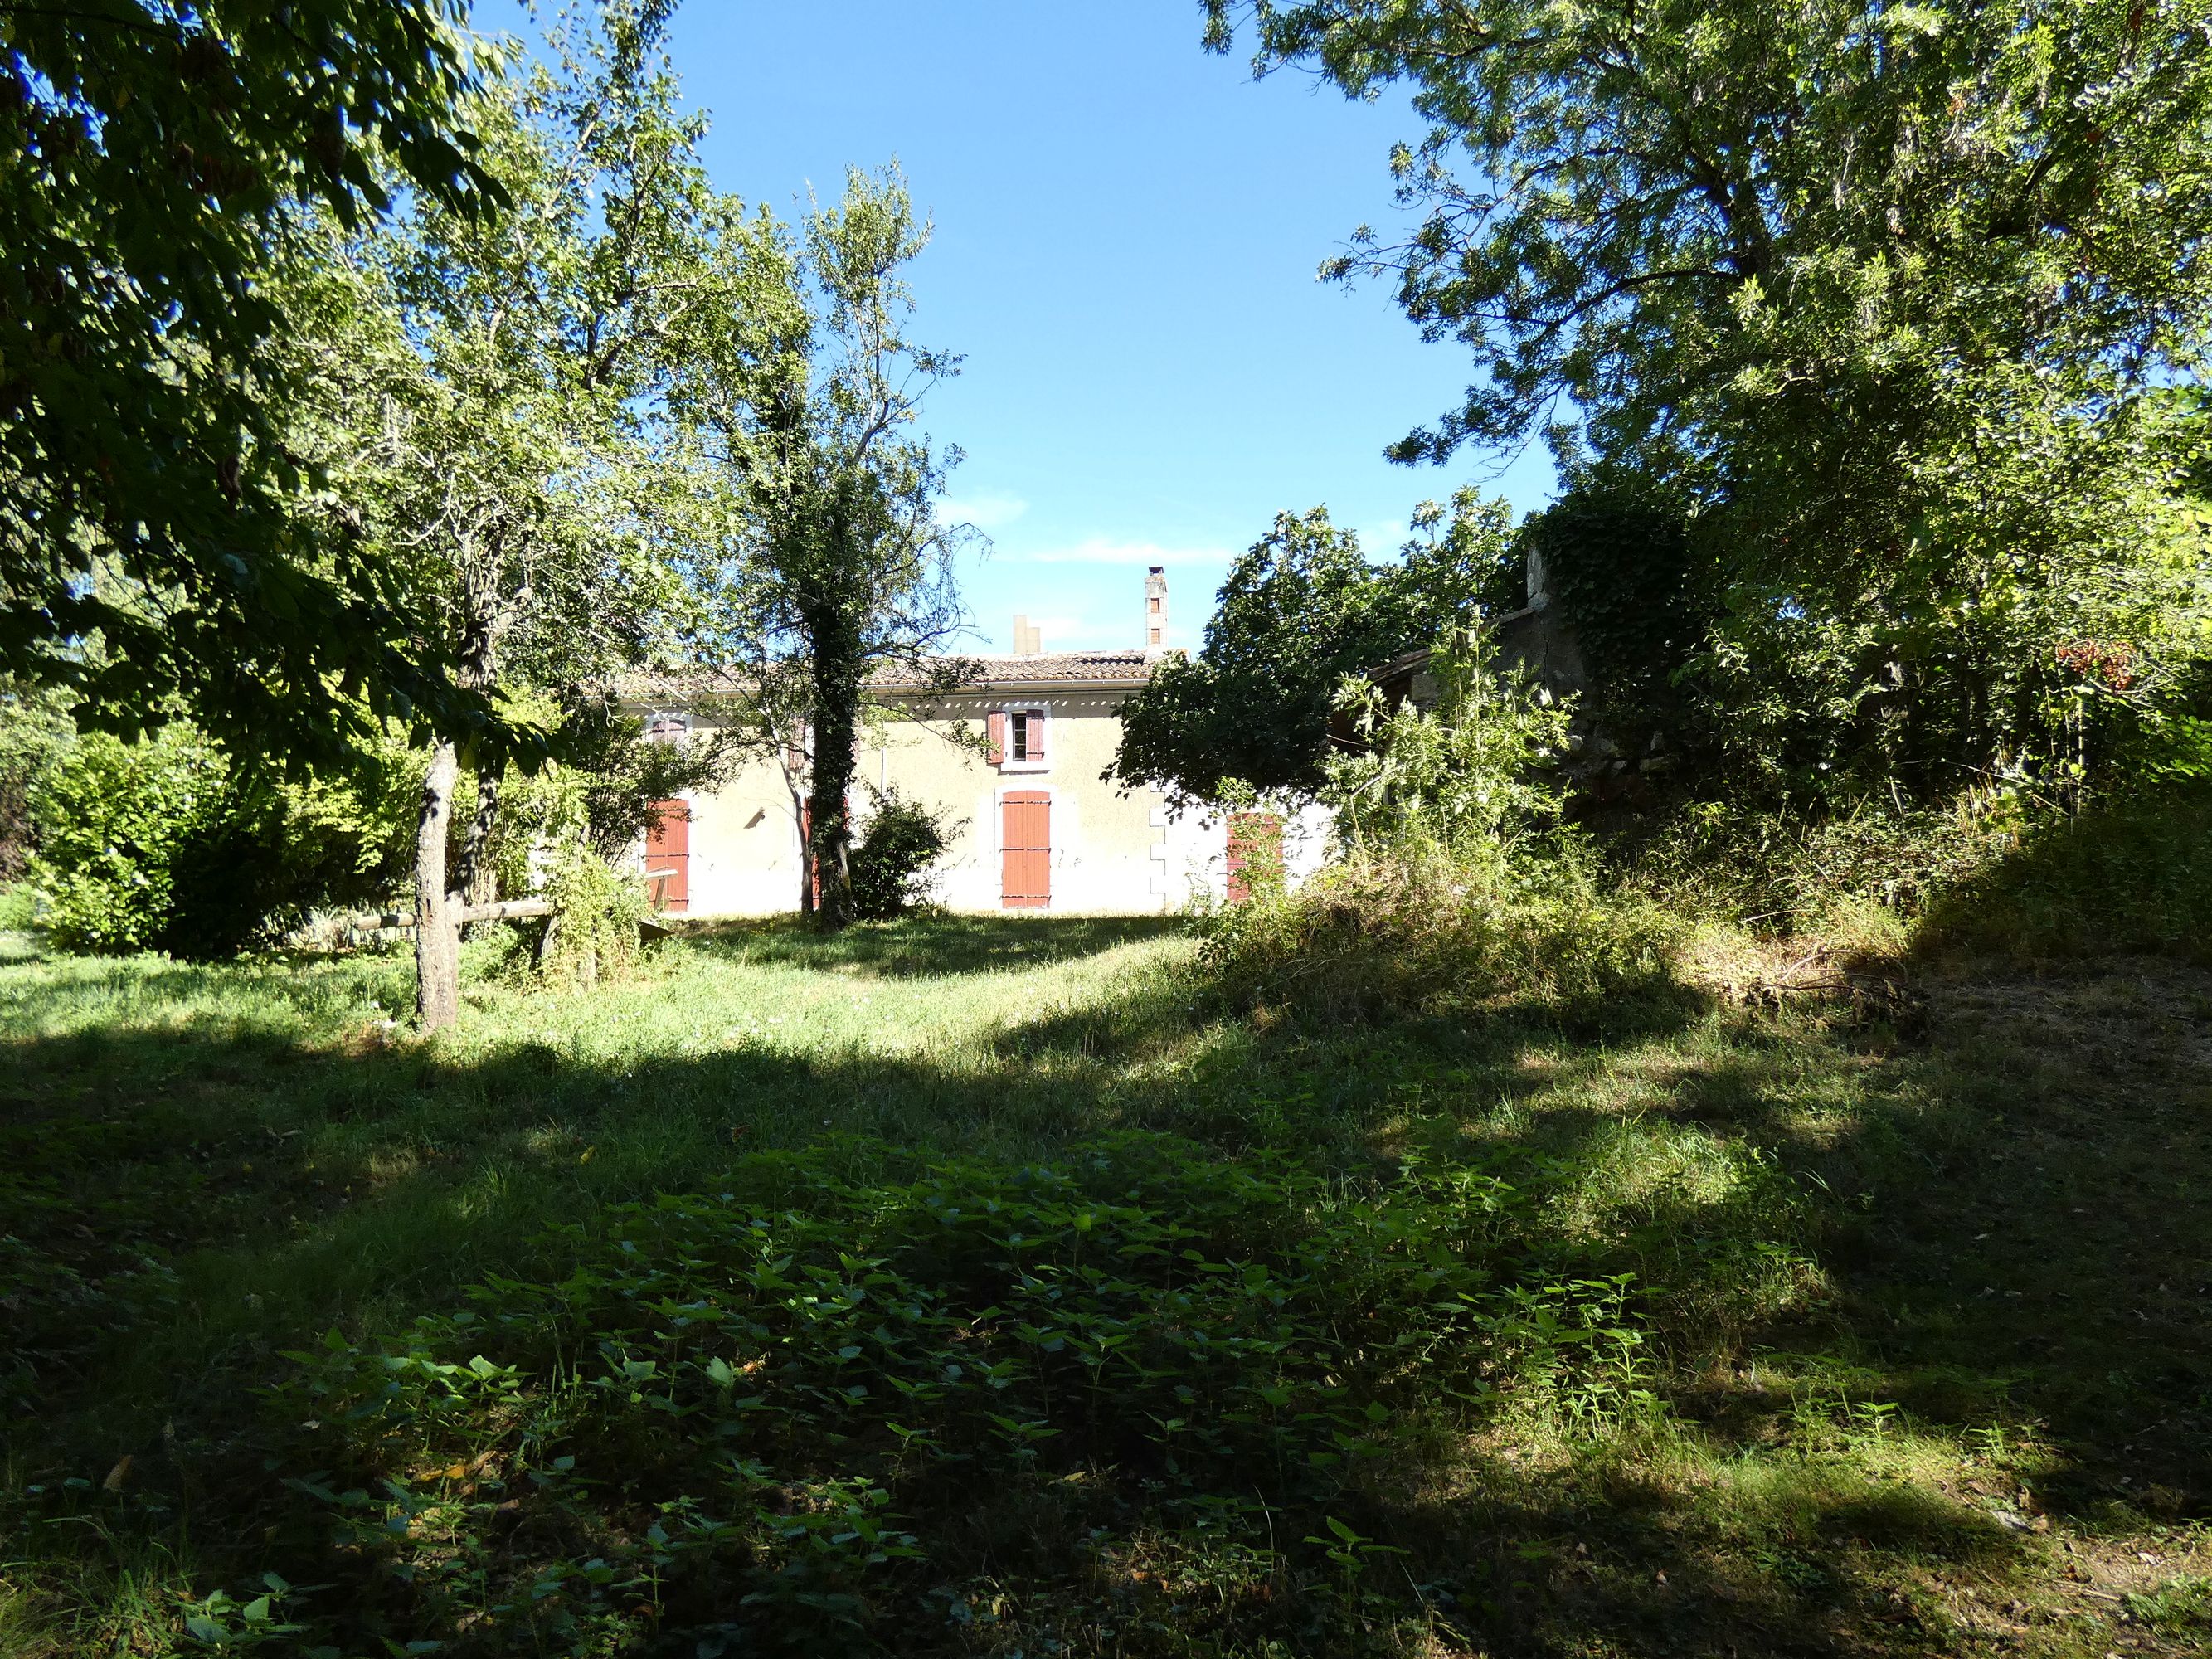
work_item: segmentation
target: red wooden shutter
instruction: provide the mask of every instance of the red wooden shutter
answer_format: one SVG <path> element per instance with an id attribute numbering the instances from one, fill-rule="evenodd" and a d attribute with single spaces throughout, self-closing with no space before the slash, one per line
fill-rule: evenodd
<path id="1" fill-rule="evenodd" d="M 1007 793 L 1001 804 L 1002 908 L 1047 908 L 1049 902 L 1050 870 L 1050 795 L 1039 790 Z"/>
<path id="2" fill-rule="evenodd" d="M 1028 759 L 1034 763 L 1042 763 L 1046 759 L 1045 736 L 1047 722 L 1045 711 L 1039 709 L 1027 710 Z"/>
<path id="3" fill-rule="evenodd" d="M 810 913 L 818 908 L 818 863 L 811 847 L 811 800 L 801 803 L 799 809 L 800 848 L 799 854 L 802 868 L 802 908 Z"/>
<path id="4" fill-rule="evenodd" d="M 1004 765 L 1006 738 L 1006 714 L 1000 710 L 989 713 L 987 720 L 988 743 L 988 763 L 994 766 Z"/>
<path id="5" fill-rule="evenodd" d="M 1228 897 L 1231 902 L 1243 902 L 1251 896 L 1250 882 L 1245 873 L 1248 865 L 1257 864 L 1279 870 L 1284 820 L 1275 813 L 1256 811 L 1235 813 L 1230 817 L 1227 835 Z"/>
<path id="6" fill-rule="evenodd" d="M 679 914 L 688 910 L 688 883 L 690 805 L 680 799 L 668 799 L 653 805 L 647 835 L 646 871 L 653 889 L 656 908 Z"/>

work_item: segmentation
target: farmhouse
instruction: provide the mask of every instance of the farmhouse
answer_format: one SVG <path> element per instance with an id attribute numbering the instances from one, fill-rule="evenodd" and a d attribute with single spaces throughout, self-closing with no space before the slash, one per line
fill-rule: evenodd
<path id="1" fill-rule="evenodd" d="M 1146 576 L 1139 647 L 1116 651 L 1046 653 L 1027 619 L 1016 618 L 1014 654 L 970 660 L 978 671 L 946 694 L 921 671 L 884 669 L 869 688 L 877 711 L 860 737 L 851 810 L 863 833 L 877 791 L 927 805 L 946 816 L 951 842 L 939 871 L 937 897 L 951 909 L 1136 914 L 1176 910 L 1201 891 L 1226 897 L 1236 884 L 1231 824 L 1224 815 L 1172 809 L 1156 791 L 1121 789 L 1103 775 L 1121 744 L 1121 704 L 1146 684 L 1165 650 L 1168 585 L 1157 566 Z M 778 753 L 750 763 L 716 792 L 667 801 L 642 851 L 665 910 L 696 916 L 774 915 L 802 904 L 807 756 L 804 732 Z M 718 701 L 702 687 L 641 683 L 629 688 L 629 702 L 652 733 L 672 738 L 714 727 Z M 1300 865 L 1317 854 L 1319 836 L 1300 823 L 1285 838 L 1285 859 Z"/>

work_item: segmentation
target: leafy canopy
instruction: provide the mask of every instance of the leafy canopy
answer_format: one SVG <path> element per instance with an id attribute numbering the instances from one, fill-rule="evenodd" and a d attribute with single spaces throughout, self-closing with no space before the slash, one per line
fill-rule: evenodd
<path id="1" fill-rule="evenodd" d="M 1363 552 L 1355 532 L 1334 526 L 1325 507 L 1279 515 L 1273 529 L 1240 556 L 1223 584 L 1198 657 L 1165 657 L 1145 690 L 1122 705 L 1123 742 L 1109 775 L 1127 787 L 1158 787 L 1180 801 L 1218 802 L 1241 790 L 1310 795 L 1322 781 L 1332 703 L 1341 679 L 1431 640 L 1446 626 L 1468 619 L 1510 560 L 1505 507 L 1462 490 L 1449 509 L 1425 503 L 1401 563 L 1378 566 Z"/>
<path id="2" fill-rule="evenodd" d="M 757 708 L 790 715 L 811 731 L 807 808 L 813 875 L 805 898 L 831 927 L 852 918 L 848 875 L 853 759 L 871 666 L 887 659 L 917 664 L 963 621 L 951 555 L 974 531 L 941 521 L 935 507 L 958 450 L 936 447 L 917 422 L 928 387 L 958 371 L 957 356 L 919 343 L 908 331 L 915 301 L 908 271 L 932 234 L 896 165 L 874 173 L 851 168 L 839 201 L 813 207 L 796 231 L 766 216 L 726 220 L 715 267 L 747 304 L 725 313 L 719 337 L 672 388 L 672 407 L 720 465 L 729 514 L 732 582 L 721 596 L 723 660 L 746 664 Z"/>
<path id="3" fill-rule="evenodd" d="M 2186 437 L 2170 387 L 2200 374 L 2212 286 L 2202 250 L 2212 222 L 2212 9 L 2202 0 L 2007 0 L 1996 4 L 1727 6 L 1652 0 L 1207 0 L 1212 45 L 1224 50 L 1248 25 L 1260 68 L 1304 64 L 1357 97 L 1404 82 L 1428 131 L 1394 156 L 1401 201 L 1420 218 L 1397 246 L 1363 232 L 1334 270 L 1384 274 L 1427 335 L 1468 346 L 1478 373 L 1462 404 L 1394 448 L 1407 461 L 1549 436 L 1573 476 L 1585 463 L 1641 475 L 1691 510 L 1718 617 L 1706 664 L 1724 708 L 1765 721 L 1747 757 L 1788 725 L 1792 771 L 1958 781 L 1962 769 L 2050 769 L 2071 745 L 2084 641 L 2120 641 L 2136 659 L 2138 700 L 2178 681 L 2204 612 L 2203 538 L 2174 498 Z"/>
<path id="4" fill-rule="evenodd" d="M 125 732 L 160 720 L 181 690 L 213 729 L 269 745 L 326 751 L 361 715 L 345 692 L 358 687 L 377 712 L 456 720 L 477 706 L 453 690 L 441 659 L 410 638 L 404 596 L 348 534 L 343 516 L 305 511 L 306 472 L 282 429 L 294 383 L 273 349 L 291 326 L 271 264 L 318 210 L 356 225 L 383 212 L 398 183 L 459 214 L 500 205 L 463 113 L 486 65 L 447 0 L 301 0 L 279 8 L 230 0 L 83 0 L 0 9 L 0 668 L 25 680 L 72 687 L 83 720 Z"/>

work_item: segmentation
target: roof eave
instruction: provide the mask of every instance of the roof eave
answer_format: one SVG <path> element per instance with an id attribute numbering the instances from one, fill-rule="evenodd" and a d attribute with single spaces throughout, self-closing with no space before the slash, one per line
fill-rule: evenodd
<path id="1" fill-rule="evenodd" d="M 872 688 L 871 695 L 937 702 L 1013 691 L 1024 693 L 1126 691 L 1141 690 L 1148 682 L 1148 677 L 1110 679 L 987 679 L 963 684 L 946 690 L 921 686 L 888 686 Z"/>

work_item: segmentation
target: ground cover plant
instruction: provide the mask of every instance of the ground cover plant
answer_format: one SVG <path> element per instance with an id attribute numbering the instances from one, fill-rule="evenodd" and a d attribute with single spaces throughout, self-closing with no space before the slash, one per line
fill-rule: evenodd
<path id="1" fill-rule="evenodd" d="M 23 949 L 0 967 L 0 1021 L 10 1048 L 0 1176 L 9 1337 L 0 1650 L 32 1654 L 218 1650 L 664 1653 L 2184 1652 L 2203 1639 L 2207 1455 L 2206 978 L 2189 965 L 2126 958 L 2041 979 L 1981 971 L 1923 980 L 1917 1031 L 1812 996 L 1747 1006 L 1712 989 L 1565 1012 L 1547 1002 L 1341 1024 L 1231 1014 L 1204 1000 L 1194 940 L 1158 921 L 914 918 L 830 938 L 778 927 L 684 938 L 588 999 L 505 982 L 486 939 L 462 1029 L 423 1043 L 388 1023 L 410 991 L 401 957 L 55 960 Z"/>

